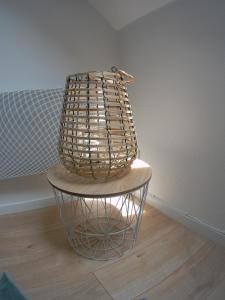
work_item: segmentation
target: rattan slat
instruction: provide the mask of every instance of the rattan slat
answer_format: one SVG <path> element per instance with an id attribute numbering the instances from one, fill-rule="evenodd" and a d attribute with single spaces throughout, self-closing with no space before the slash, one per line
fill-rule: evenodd
<path id="1" fill-rule="evenodd" d="M 67 169 L 80 175 L 104 180 L 117 174 L 130 166 L 133 161 L 136 157 L 137 149 L 136 137 L 131 108 L 127 92 L 127 73 L 121 71 L 115 72 L 102 72 L 96 72 L 78 73 L 67 77 L 62 115 L 61 120 L 59 150 L 61 160 Z"/>

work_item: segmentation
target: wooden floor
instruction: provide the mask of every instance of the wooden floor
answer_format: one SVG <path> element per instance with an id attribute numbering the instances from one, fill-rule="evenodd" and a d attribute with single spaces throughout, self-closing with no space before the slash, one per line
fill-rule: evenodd
<path id="1" fill-rule="evenodd" d="M 69 246 L 63 229 L 59 221 L 56 207 L 51 207 L 30 212 L 0 216 L 0 271 L 8 271 L 31 300 L 69 299 L 96 300 L 105 300 L 112 299 L 123 300 L 127 299 L 172 300 L 202 299 L 211 300 L 225 300 L 225 250 L 214 244 L 205 240 L 147 205 L 144 214 L 138 241 L 134 249 L 123 257 L 112 261 L 104 262 L 93 261 L 77 256 Z"/>

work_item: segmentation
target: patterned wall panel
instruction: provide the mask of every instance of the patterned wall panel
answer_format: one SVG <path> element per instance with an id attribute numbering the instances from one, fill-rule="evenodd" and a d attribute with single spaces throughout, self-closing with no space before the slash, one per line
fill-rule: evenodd
<path id="1" fill-rule="evenodd" d="M 52 89 L 50 90 L 39 90 L 11 92 L 5 92 L 0 94 L 0 179 L 4 179 L 13 177 L 31 175 L 45 172 L 49 167 L 58 161 L 58 152 L 57 148 L 60 117 L 63 100 L 63 89 Z"/>

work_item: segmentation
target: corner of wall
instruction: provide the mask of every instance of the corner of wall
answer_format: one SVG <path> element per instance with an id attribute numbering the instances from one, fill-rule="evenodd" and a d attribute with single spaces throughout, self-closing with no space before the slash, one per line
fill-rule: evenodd
<path id="1" fill-rule="evenodd" d="M 225 230 L 222 230 L 218 228 L 216 228 L 209 224 L 189 214 L 184 211 L 174 207 L 172 207 L 166 203 L 166 201 L 159 198 L 155 195 L 148 192 L 146 202 L 166 215 L 170 217 L 176 221 L 183 224 L 191 230 L 198 233 L 198 234 L 202 235 L 211 240 L 225 247 Z"/>

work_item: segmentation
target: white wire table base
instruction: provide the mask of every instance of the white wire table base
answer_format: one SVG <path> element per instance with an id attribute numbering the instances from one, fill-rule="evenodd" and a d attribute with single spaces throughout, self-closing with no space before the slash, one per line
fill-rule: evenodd
<path id="1" fill-rule="evenodd" d="M 90 259 L 101 260 L 108 260 L 113 258 L 122 256 L 124 252 L 133 247 L 137 237 L 148 189 L 149 180 L 141 187 L 134 191 L 111 197 L 83 197 L 71 194 L 53 187 L 59 210 L 60 217 L 67 233 L 70 244 L 78 254 Z"/>

